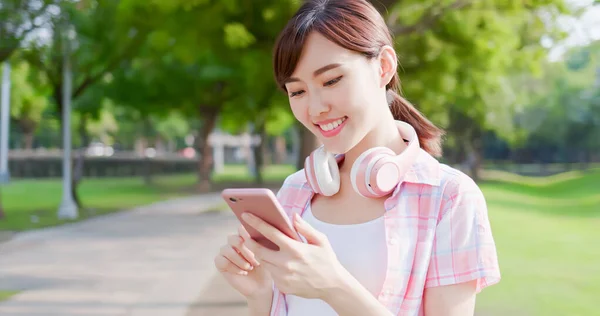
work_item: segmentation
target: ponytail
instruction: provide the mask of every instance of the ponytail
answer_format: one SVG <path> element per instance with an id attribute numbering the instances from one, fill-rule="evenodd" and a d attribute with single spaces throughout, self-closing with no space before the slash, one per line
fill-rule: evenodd
<path id="1" fill-rule="evenodd" d="M 395 120 L 403 121 L 411 125 L 415 130 L 419 139 L 420 147 L 434 157 L 440 157 L 442 154 L 441 138 L 444 134 L 443 130 L 437 127 L 422 114 L 407 100 L 401 96 L 393 89 L 388 89 L 387 92 L 391 111 Z"/>

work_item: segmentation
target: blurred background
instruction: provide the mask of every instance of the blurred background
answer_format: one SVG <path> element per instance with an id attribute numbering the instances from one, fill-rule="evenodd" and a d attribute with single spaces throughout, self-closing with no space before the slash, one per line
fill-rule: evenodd
<path id="1" fill-rule="evenodd" d="M 302 0 L 0 0 L 0 58 L 2 76 L 0 133 L 0 242 L 9 244 L 20 234 L 84 222 L 90 218 L 155 203 L 209 195 L 228 187 L 260 186 L 276 189 L 287 176 L 302 167 L 304 159 L 319 143 L 293 119 L 286 95 L 276 89 L 270 59 L 275 38 Z M 447 133 L 442 162 L 463 170 L 478 181 L 486 196 L 503 275 L 501 283 L 484 291 L 478 298 L 479 315 L 600 315 L 600 309 L 593 300 L 600 294 L 600 133 L 600 1 L 572 0 L 507 1 L 503 0 L 380 0 L 372 2 L 382 13 L 395 37 L 404 96 Z M 34 289 L 5 277 L 17 263 L 0 259 L 0 300 L 16 301 Z M 0 257 L 8 258 L 15 253 L 0 250 Z"/>

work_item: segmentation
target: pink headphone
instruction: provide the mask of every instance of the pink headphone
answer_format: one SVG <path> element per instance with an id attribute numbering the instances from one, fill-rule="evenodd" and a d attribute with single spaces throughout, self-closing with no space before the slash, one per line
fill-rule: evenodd
<path id="1" fill-rule="evenodd" d="M 398 155 L 387 147 L 374 147 L 361 154 L 354 163 L 351 170 L 351 180 L 353 188 L 360 196 L 373 198 L 384 196 L 392 192 L 411 166 L 419 151 L 419 142 L 416 132 L 412 126 L 402 121 L 396 121 L 399 131 L 403 138 L 408 141 L 407 147 L 402 153 Z M 340 187 L 340 179 L 338 163 L 343 160 L 343 155 L 335 155 L 326 151 L 322 145 L 305 158 L 305 174 L 309 184 L 314 192 L 327 196 L 331 196 L 337 193 Z"/>

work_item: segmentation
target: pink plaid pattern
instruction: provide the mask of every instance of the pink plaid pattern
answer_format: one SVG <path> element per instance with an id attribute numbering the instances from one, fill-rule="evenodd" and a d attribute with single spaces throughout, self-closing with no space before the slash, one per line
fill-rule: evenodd
<path id="1" fill-rule="evenodd" d="M 448 285 L 477 279 L 477 292 L 488 286 L 499 282 L 500 274 L 495 245 L 492 235 L 484 196 L 473 180 L 461 172 L 439 162 L 422 149 L 419 156 L 399 186 L 385 202 L 385 221 L 388 256 L 387 275 L 377 300 L 395 315 L 423 316 L 422 299 L 424 290 L 429 287 Z M 294 213 L 302 214 L 314 194 L 301 170 L 288 177 L 277 195 L 287 214 L 292 218 Z M 270 316 L 287 316 L 287 306 L 284 294 L 274 287 L 274 296 Z"/>

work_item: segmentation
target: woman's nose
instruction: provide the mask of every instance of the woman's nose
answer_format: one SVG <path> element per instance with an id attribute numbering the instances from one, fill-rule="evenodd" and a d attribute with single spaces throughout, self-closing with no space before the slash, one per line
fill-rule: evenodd
<path id="1" fill-rule="evenodd" d="M 312 116 L 317 117 L 326 112 L 330 109 L 327 103 L 321 97 L 313 95 L 314 96 L 310 96 L 309 101 L 309 115 Z"/>

